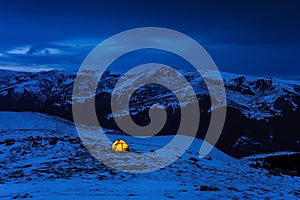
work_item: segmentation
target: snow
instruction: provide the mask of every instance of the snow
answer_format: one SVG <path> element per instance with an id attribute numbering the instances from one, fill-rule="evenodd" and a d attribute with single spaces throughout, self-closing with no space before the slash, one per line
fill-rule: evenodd
<path id="1" fill-rule="evenodd" d="M 298 106 L 291 97 L 291 94 L 300 95 L 299 91 L 295 91 L 296 86 L 300 88 L 299 81 L 291 81 L 274 78 L 265 78 L 261 77 L 245 76 L 223 72 L 202 70 L 201 75 L 191 71 L 178 70 L 179 72 L 185 76 L 189 81 L 196 93 L 196 94 L 207 95 L 209 94 L 203 79 L 213 82 L 211 91 L 217 94 L 220 93 L 219 83 L 215 82 L 220 73 L 223 79 L 226 90 L 227 101 L 227 105 L 241 111 L 246 117 L 259 120 L 263 119 L 267 119 L 275 115 L 280 116 L 282 111 L 274 108 L 276 101 L 279 97 L 286 96 L 291 103 L 295 112 Z M 156 71 L 152 69 L 149 69 L 144 72 L 139 70 L 135 74 L 131 74 L 128 79 L 122 82 L 123 87 L 121 91 L 123 92 L 129 89 L 139 81 L 145 79 L 145 75 L 147 77 L 155 76 Z M 171 84 L 177 84 L 178 81 L 168 81 L 170 78 L 166 72 L 165 72 L 164 76 L 160 76 L 160 81 L 168 83 L 167 87 L 170 88 Z M 191 95 L 185 89 L 184 84 L 177 92 L 181 94 L 182 97 L 187 99 Z M 157 99 L 161 99 L 165 97 L 170 99 L 171 97 L 169 93 L 162 93 L 155 97 Z M 215 99 L 220 103 L 211 109 L 216 109 L 223 106 L 222 100 Z M 237 79 L 244 79 L 241 83 L 236 82 Z M 158 90 L 155 86 L 153 90 Z"/>
<path id="2" fill-rule="evenodd" d="M 245 157 L 240 160 L 247 161 L 254 160 L 256 159 L 268 157 L 273 156 L 289 155 L 297 154 L 299 152 L 297 152 L 281 151 L 277 152 L 262 154 L 257 154 Z"/>
<path id="3" fill-rule="evenodd" d="M 284 80 L 276 78 L 269 78 L 246 76 L 221 72 L 226 90 L 227 102 L 228 106 L 239 110 L 248 118 L 260 120 L 267 120 L 272 117 L 282 115 L 282 109 L 276 109 L 276 103 L 277 99 L 282 97 L 287 99 L 292 106 L 292 110 L 296 111 L 299 106 L 294 97 L 300 96 L 300 82 L 292 80 Z M 68 105 L 72 104 L 72 88 L 76 72 L 65 72 L 56 70 L 45 72 L 32 73 L 24 72 L 16 72 L 5 70 L 0 70 L 0 96 L 4 98 L 7 94 L 16 101 L 22 97 L 25 92 L 29 93 L 32 97 L 39 100 L 39 103 L 51 102 L 51 104 L 59 103 L 62 105 Z M 209 94 L 203 78 L 214 83 L 212 89 L 217 95 L 219 91 L 218 83 L 215 80 L 219 72 L 213 71 L 202 71 L 202 76 L 194 71 L 179 70 L 180 73 L 186 77 L 201 100 L 202 97 L 206 98 Z M 121 84 L 122 88 L 121 93 L 116 96 L 120 96 L 129 90 L 131 86 L 136 86 L 139 81 L 146 79 L 152 76 L 159 78 L 159 82 L 167 83 L 166 87 L 176 87 L 179 81 L 171 78 L 167 70 L 161 72 L 159 77 L 155 68 L 144 71 L 137 71 L 133 74 L 129 74 Z M 95 95 L 94 88 L 91 88 L 89 76 L 93 75 L 97 72 L 84 72 L 79 76 L 80 84 L 77 93 L 81 96 L 73 96 L 73 102 L 82 103 L 89 99 L 92 99 Z M 151 95 L 147 96 L 144 92 L 146 104 L 156 103 L 157 99 L 167 99 L 168 105 L 163 106 L 174 106 L 175 98 L 170 92 L 163 91 L 155 86 L 149 89 Z M 117 81 L 123 76 L 119 74 L 105 73 L 96 92 L 98 94 L 102 93 L 111 94 Z M 192 93 L 187 92 L 184 84 L 176 92 L 185 100 L 187 104 L 191 103 L 189 98 Z M 216 99 L 219 103 L 211 109 L 216 109 L 223 106 L 222 101 Z M 144 102 L 137 102 L 136 106 L 140 107 L 141 110 L 146 108 L 138 105 Z"/>
<path id="4" fill-rule="evenodd" d="M 232 158 L 215 148 L 206 158 L 200 159 L 198 153 L 202 141 L 196 138 L 188 151 L 170 165 L 157 171 L 139 174 L 134 174 L 117 171 L 107 167 L 92 157 L 82 145 L 72 123 L 57 117 L 30 112 L 0 112 L 0 199 L 24 198 L 41 199 L 166 199 L 174 198 L 179 199 L 300 199 L 300 178 L 287 176 L 271 176 L 266 170 L 251 168 L 246 162 Z M 139 138 L 124 136 L 114 130 L 105 130 L 111 140 L 122 138 L 127 142 L 131 149 L 138 151 L 142 150 L 147 151 L 160 148 L 169 142 L 173 136 L 155 136 L 147 139 L 147 144 Z M 15 142 L 9 142 L 12 138 Z M 183 139 L 188 136 L 181 136 Z"/>

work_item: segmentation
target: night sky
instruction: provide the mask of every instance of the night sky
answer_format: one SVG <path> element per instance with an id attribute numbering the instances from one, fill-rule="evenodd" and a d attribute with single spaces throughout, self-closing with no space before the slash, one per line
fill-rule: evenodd
<path id="1" fill-rule="evenodd" d="M 300 78 L 300 5 L 297 0 L 293 1 L 193 1 L 164 0 L 139 1 L 133 0 L 121 1 L 29 1 L 3 1 L 0 4 L 0 68 L 5 69 L 35 71 L 52 69 L 77 70 L 85 57 L 95 46 L 108 37 L 125 30 L 140 27 L 152 26 L 170 28 L 184 33 L 198 41 L 208 52 L 214 60 L 221 71 L 250 75 L 267 76 L 275 76 L 283 78 Z M 172 56 L 163 56 L 152 52 L 151 57 L 156 54 L 172 63 Z M 131 59 L 124 59 L 124 63 L 134 60 L 136 56 L 131 56 Z"/>

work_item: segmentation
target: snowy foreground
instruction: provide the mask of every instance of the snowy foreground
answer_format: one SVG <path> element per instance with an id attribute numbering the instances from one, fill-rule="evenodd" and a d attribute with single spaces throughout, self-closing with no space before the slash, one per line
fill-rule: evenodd
<path id="1" fill-rule="evenodd" d="M 9 112 L 0 112 L 0 199 L 22 199 L 26 198 L 39 199 L 167 199 L 171 198 L 184 199 L 300 199 L 300 178 L 285 175 L 277 176 L 269 174 L 267 170 L 251 168 L 244 159 L 238 160 L 228 156 L 217 149 L 213 150 L 205 159 L 199 159 L 198 152 L 202 141 L 196 138 L 189 150 L 180 158 L 170 165 L 160 170 L 142 174 L 131 174 L 114 170 L 105 166 L 90 155 L 81 142 L 72 123 L 57 117 L 41 114 L 25 112 L 21 113 Z M 168 143 L 173 136 L 155 136 L 143 143 L 136 138 L 119 135 L 110 130 L 106 132 L 112 140 L 120 138 L 126 140 L 130 147 L 136 151 L 158 149 Z"/>

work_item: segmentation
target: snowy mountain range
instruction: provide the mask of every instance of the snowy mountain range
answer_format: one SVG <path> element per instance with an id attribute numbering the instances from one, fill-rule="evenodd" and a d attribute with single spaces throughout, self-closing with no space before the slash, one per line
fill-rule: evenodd
<path id="1" fill-rule="evenodd" d="M 234 157 L 239 157 L 257 153 L 262 153 L 285 150 L 292 151 L 300 151 L 300 127 L 299 123 L 300 113 L 300 81 L 284 80 L 273 78 L 260 78 L 226 73 L 222 73 L 227 95 L 227 116 L 224 129 L 217 145 L 221 150 Z M 0 111 L 32 111 L 50 114 L 72 120 L 72 91 L 76 73 L 56 70 L 32 73 L 0 70 Z M 176 134 L 180 117 L 180 109 L 176 97 L 167 88 L 153 84 L 137 89 L 130 102 L 130 113 L 136 123 L 142 125 L 149 123 L 148 111 L 151 106 L 159 102 L 167 110 L 168 120 L 159 135 Z M 85 99 L 75 99 L 76 103 L 85 103 L 95 97 L 98 120 L 103 127 L 111 129 L 119 130 L 112 117 L 110 105 L 111 94 L 116 84 L 122 75 L 106 71 L 102 76 L 95 94 L 84 93 Z M 197 137 L 204 138 L 210 119 L 211 105 L 210 97 L 204 79 L 197 73 L 188 71 L 180 71 L 192 85 L 197 95 L 201 111 L 200 124 Z M 215 77 L 213 72 L 208 71 L 201 75 L 213 82 Z M 144 78 L 145 74 L 138 71 L 130 82 Z M 88 77 L 82 79 L 82 87 L 89 87 Z M 150 76 L 156 71 L 149 70 L 146 74 Z"/>

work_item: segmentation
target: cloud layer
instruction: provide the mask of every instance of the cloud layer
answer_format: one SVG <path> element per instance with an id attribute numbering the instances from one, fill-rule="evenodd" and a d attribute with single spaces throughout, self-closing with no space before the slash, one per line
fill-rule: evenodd
<path id="1" fill-rule="evenodd" d="M 115 34 L 132 28 L 149 26 L 164 27 L 176 30 L 188 35 L 196 40 L 205 47 L 222 71 L 244 74 L 274 75 L 279 76 L 300 75 L 300 53 L 299 49 L 300 43 L 300 15 L 298 2 L 289 0 L 285 1 L 260 1 L 256 0 L 249 2 L 216 0 L 207 2 L 199 1 L 170 0 L 162 1 L 157 0 L 147 1 L 129 0 L 131 1 L 104 1 L 89 0 L 84 2 L 78 1 L 71 2 L 64 0 L 55 3 L 47 0 L 40 2 L 30 0 L 15 2 L 2 2 L 0 9 L 0 26 L 0 66 L 8 67 L 27 66 L 33 68 L 45 67 L 72 70 L 76 71 L 86 56 L 95 46 L 108 37 Z M 135 62 L 143 57 L 143 53 L 139 53 L 137 58 L 133 55 L 119 65 L 126 65 L 130 61 Z M 152 56 L 161 57 L 165 54 L 147 53 L 145 60 Z M 120 48 L 116 43 L 114 48 Z"/>

